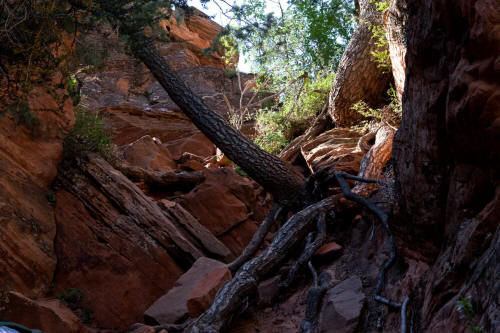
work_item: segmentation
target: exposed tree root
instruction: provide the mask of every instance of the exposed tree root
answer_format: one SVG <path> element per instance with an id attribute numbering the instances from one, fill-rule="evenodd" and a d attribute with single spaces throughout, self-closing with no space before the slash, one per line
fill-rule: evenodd
<path id="1" fill-rule="evenodd" d="M 253 256 L 257 251 L 263 242 L 268 232 L 279 216 L 283 209 L 282 205 L 276 204 L 272 206 L 272 207 L 254 235 L 249 243 L 245 248 L 242 254 L 231 263 L 228 266 L 232 273 L 236 272 L 239 268 Z"/>
<path id="2" fill-rule="evenodd" d="M 268 273 L 273 270 L 278 268 L 281 263 L 289 257 L 290 251 L 298 242 L 304 238 L 319 214 L 325 214 L 326 210 L 331 209 L 334 205 L 339 200 L 339 196 L 332 196 L 309 206 L 292 216 L 280 229 L 277 233 L 272 243 L 261 254 L 245 263 L 237 272 L 233 279 L 224 285 L 217 294 L 210 308 L 199 317 L 187 328 L 187 332 L 196 333 L 213 333 L 218 332 L 227 327 L 240 308 L 242 303 L 245 299 L 255 293 L 259 281 Z"/>
<path id="3" fill-rule="evenodd" d="M 300 256 L 295 263 L 288 273 L 286 279 L 280 284 L 280 289 L 287 289 L 292 285 L 296 278 L 297 274 L 301 269 L 305 267 L 310 260 L 312 256 L 321 246 L 324 242 L 326 235 L 325 212 L 320 212 L 317 217 L 317 234 L 313 242 L 313 232 L 309 233 L 307 237 L 306 245 Z"/>
<path id="4" fill-rule="evenodd" d="M 407 296 L 403 302 L 401 308 L 401 333 L 406 333 L 407 329 L 405 328 L 407 327 L 406 318 L 407 305 L 409 301 L 409 296 Z"/>
<path id="5" fill-rule="evenodd" d="M 275 221 L 284 210 L 283 206 L 275 204 L 271 209 L 250 243 L 239 258 L 229 265 L 231 271 L 236 272 L 235 276 L 219 290 L 211 307 L 186 328 L 186 332 L 195 333 L 212 333 L 219 332 L 228 327 L 232 320 L 242 312 L 242 308 L 256 293 L 258 282 L 270 272 L 278 268 L 289 256 L 290 250 L 300 242 L 307 235 L 306 245 L 302 253 L 288 274 L 284 282 L 280 285 L 280 289 L 289 288 L 293 283 L 299 271 L 308 265 L 315 283 L 308 293 L 307 300 L 306 314 L 301 327 L 303 332 L 312 333 L 321 300 L 327 289 L 331 277 L 326 273 L 322 273 L 318 279 L 317 275 L 310 261 L 311 257 L 324 241 L 326 232 L 325 216 L 339 201 L 341 195 L 335 195 L 309 205 L 305 208 L 291 217 L 276 234 L 275 238 L 268 248 L 255 258 L 251 259 L 262 243 L 265 236 Z M 387 299 L 381 295 L 384 286 L 386 273 L 393 264 L 396 257 L 396 248 L 393 236 L 389 227 L 387 214 L 372 202 L 352 192 L 346 180 L 350 179 L 362 182 L 384 185 L 383 181 L 372 179 L 367 179 L 342 172 L 338 172 L 328 175 L 329 168 L 325 168 L 310 177 L 306 184 L 306 190 L 311 193 L 310 197 L 316 199 L 324 195 L 326 186 L 335 180 L 339 184 L 343 194 L 346 198 L 370 209 L 381 221 L 389 236 L 391 246 L 390 257 L 384 264 L 380 271 L 374 295 L 375 300 L 396 309 L 401 309 L 402 322 L 401 331 L 406 330 L 406 320 L 405 316 L 406 310 L 401 308 L 406 305 Z M 308 231 L 316 220 L 317 234 Z"/>
<path id="6" fill-rule="evenodd" d="M 374 296 L 375 300 L 379 302 L 395 308 L 400 308 L 401 304 L 390 300 L 380 295 L 382 291 L 385 281 L 385 275 L 388 270 L 393 264 L 396 258 L 396 247 L 393 235 L 388 224 L 388 217 L 386 213 L 372 202 L 352 192 L 345 179 L 351 179 L 363 182 L 372 183 L 384 184 L 383 182 L 376 180 L 371 180 L 347 174 L 343 172 L 336 172 L 333 176 L 338 182 L 345 197 L 366 207 L 374 213 L 381 221 L 388 234 L 391 246 L 390 253 L 390 258 L 385 263 L 379 273 L 379 277 Z"/>
<path id="7" fill-rule="evenodd" d="M 331 280 L 331 276 L 326 272 L 322 272 L 319 277 L 319 282 L 318 279 L 317 274 L 312 265 L 311 261 L 309 261 L 308 265 L 310 269 L 313 276 L 314 281 L 313 285 L 308 292 L 306 299 L 306 310 L 304 319 L 301 324 L 301 328 L 303 333 L 312 333 L 314 328 L 314 324 L 317 318 L 320 307 L 321 302 L 324 295 L 328 289 Z"/>

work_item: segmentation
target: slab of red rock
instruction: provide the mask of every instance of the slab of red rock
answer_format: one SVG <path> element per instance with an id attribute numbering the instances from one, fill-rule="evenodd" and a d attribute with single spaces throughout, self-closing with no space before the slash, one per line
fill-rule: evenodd
<path id="1" fill-rule="evenodd" d="M 332 259 L 341 253 L 342 249 L 342 246 L 341 246 L 335 242 L 329 242 L 320 247 L 315 253 L 313 258 L 316 260 L 324 262 Z"/>
<path id="2" fill-rule="evenodd" d="M 145 309 L 172 287 L 177 279 L 205 252 L 217 254 L 224 258 L 231 252 L 206 231 L 199 231 L 195 220 L 187 212 L 167 206 L 161 208 L 132 182 L 100 157 L 90 155 L 88 160 L 81 160 L 61 165 L 57 182 L 57 204 L 55 209 L 57 228 L 55 247 L 57 258 L 57 268 L 53 279 L 58 293 L 68 288 L 78 288 L 86 293 L 81 305 L 94 311 L 93 318 L 99 326 L 120 331 L 127 329 L 131 324 L 142 320 Z M 178 218 L 186 223 L 177 222 Z"/>
<path id="3" fill-rule="evenodd" d="M 48 333 L 56 332 L 73 333 L 81 333 L 85 332 L 84 328 L 80 321 L 72 311 L 57 299 L 45 299 L 35 300 L 28 298 L 17 292 L 8 292 L 6 296 L 0 302 L 0 317 L 6 321 L 14 322 L 23 325 L 32 329 L 38 329 Z"/>
<path id="4" fill-rule="evenodd" d="M 324 297 L 319 320 L 320 333 L 349 333 L 355 331 L 366 297 L 362 290 L 362 282 L 358 276 L 352 276 L 330 289 Z"/>
<path id="5" fill-rule="evenodd" d="M 215 235 L 235 254 L 239 254 L 250 240 L 258 227 L 258 223 L 263 220 L 269 207 L 265 192 L 254 182 L 237 174 L 233 168 L 220 168 L 216 169 L 204 169 L 203 173 L 205 177 L 204 181 L 187 194 L 175 200 L 195 217 L 203 225 Z"/>
<path id="6" fill-rule="evenodd" d="M 200 257 L 192 266 L 192 267 L 177 280 L 173 288 L 166 294 L 157 300 L 145 311 L 144 316 L 145 323 L 149 325 L 153 325 L 173 323 L 178 323 L 183 321 L 188 318 L 189 314 L 187 302 L 191 294 L 201 281 L 205 280 L 214 270 L 221 268 L 225 268 L 225 264 L 216 260 L 204 257 Z"/>
<path id="7" fill-rule="evenodd" d="M 56 232 L 53 209 L 47 197 L 54 199 L 49 187 L 57 174 L 57 166 L 63 155 L 62 139 L 71 129 L 74 123 L 73 108 L 70 97 L 61 106 L 57 100 L 64 100 L 65 90 L 53 87 L 35 87 L 28 96 L 31 115 L 39 121 L 39 126 L 29 127 L 18 120 L 15 116 L 6 111 L 0 119 L 0 285 L 3 289 L 20 291 L 25 294 L 38 295 L 42 293 L 46 285 L 50 284 L 56 264 L 53 243 Z M 15 85 L 0 79 L 0 95 L 4 96 L 2 91 Z M 0 110 L 7 110 L 4 99 L 0 98 Z"/>
<path id="8" fill-rule="evenodd" d="M 278 275 L 271 278 L 261 282 L 258 287 L 259 302 L 259 306 L 265 306 L 270 305 L 273 299 L 279 290 L 279 286 L 282 276 Z"/>
<path id="9" fill-rule="evenodd" d="M 229 281 L 232 277 L 230 270 L 226 267 L 222 267 L 214 270 L 201 281 L 196 286 L 190 294 L 187 301 L 187 306 L 189 314 L 192 318 L 195 318 L 202 314 L 211 304 L 217 292 L 225 282 Z"/>
<path id="10" fill-rule="evenodd" d="M 173 170 L 176 168 L 176 164 L 172 158 L 169 150 L 162 145 L 160 140 L 149 135 L 146 135 L 127 145 L 120 147 L 124 161 L 133 166 L 137 166 L 147 170 L 158 171 L 162 171 L 164 172 Z"/>

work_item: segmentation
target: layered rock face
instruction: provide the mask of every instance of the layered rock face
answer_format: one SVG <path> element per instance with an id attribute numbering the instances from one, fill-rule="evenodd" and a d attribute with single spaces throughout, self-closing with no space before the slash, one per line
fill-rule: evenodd
<path id="1" fill-rule="evenodd" d="M 403 97 L 404 116 L 401 126 L 395 137 L 393 151 L 397 178 L 400 184 L 403 204 L 407 214 L 397 225 L 398 237 L 404 240 L 405 247 L 422 259 L 436 262 L 430 271 L 420 295 L 423 306 L 421 315 L 427 332 L 440 332 L 461 327 L 455 309 L 457 300 L 468 295 L 472 295 L 472 303 L 478 316 L 477 324 L 492 333 L 500 326 L 498 315 L 498 265 L 500 205 L 499 167 L 500 163 L 500 64 L 500 8 L 497 1 L 489 0 L 473 1 L 421 1 L 412 1 L 409 10 L 406 88 Z"/>
<path id="2" fill-rule="evenodd" d="M 73 107 L 65 89 L 60 88 L 48 90 L 62 83 L 62 75 L 55 76 L 49 87 L 35 87 L 28 96 L 29 109 L 21 110 L 22 114 L 14 115 L 9 113 L 3 99 L 1 103 L 0 122 L 0 269 L 2 273 L 0 279 L 0 293 L 7 290 L 15 290 L 33 295 L 41 294 L 51 282 L 56 260 L 53 243 L 56 232 L 53 210 L 50 199 L 54 199 L 49 186 L 57 174 L 57 166 L 63 155 L 62 139 L 72 127 L 74 122 Z M 66 99 L 63 103 L 57 102 Z"/>
<path id="3" fill-rule="evenodd" d="M 103 71 L 94 74 L 82 73 L 76 74 L 81 86 L 82 105 L 90 110 L 99 109 L 113 133 L 119 159 L 116 165 L 157 174 L 201 171 L 198 182 L 157 188 L 139 181 L 135 184 L 107 162 L 95 155 L 66 161 L 57 168 L 63 156 L 62 141 L 74 124 L 73 106 L 64 89 L 53 95 L 41 88 L 34 90 L 29 100 L 31 112 L 41 123 L 31 129 L 18 123 L 7 111 L 0 120 L 0 267 L 4 273 L 0 279 L 0 316 L 53 332 L 52 323 L 30 321 L 30 306 L 17 307 L 14 316 L 7 291 L 15 291 L 31 296 L 63 294 L 66 290 L 80 290 L 84 296 L 78 307 L 91 311 L 94 325 L 121 330 L 142 319 L 143 312 L 158 298 L 167 292 L 197 258 L 204 256 L 227 262 L 234 258 L 251 238 L 270 203 L 262 189 L 254 183 L 230 170 L 219 169 L 209 170 L 204 166 L 218 167 L 215 147 L 182 113 L 144 67 L 125 53 L 112 35 L 83 35 L 95 47 L 110 48 Z M 252 96 L 241 96 L 241 91 L 252 75 L 227 76 L 221 50 L 205 55 L 201 50 L 211 46 L 214 37 L 222 28 L 196 9 L 188 21 L 176 22 L 175 18 L 161 23 L 164 29 L 169 31 L 172 43 L 158 45 L 162 53 L 190 86 L 215 111 L 226 117 L 228 109 L 224 94 L 236 109 Z M 203 210 L 205 205 L 221 208 L 215 219 Z M 63 86 L 63 77 L 58 75 L 52 85 Z"/>

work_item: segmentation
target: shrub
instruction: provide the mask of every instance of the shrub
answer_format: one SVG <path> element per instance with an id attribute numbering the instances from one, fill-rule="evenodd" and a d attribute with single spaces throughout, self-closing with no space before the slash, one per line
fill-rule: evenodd
<path id="1" fill-rule="evenodd" d="M 258 136 L 255 141 L 261 148 L 272 153 L 277 153 L 286 146 L 288 142 L 305 131 L 319 113 L 327 101 L 329 92 L 333 84 L 335 76 L 334 71 L 322 71 L 313 79 L 306 77 L 301 85 L 295 87 L 286 93 L 281 98 L 281 104 L 260 110 L 256 115 L 257 127 Z"/>
<path id="2" fill-rule="evenodd" d="M 397 97 L 396 90 L 392 87 L 390 87 L 387 92 L 389 103 L 385 107 L 376 109 L 371 108 L 367 103 L 363 101 L 359 101 L 350 107 L 351 109 L 361 114 L 367 118 L 386 122 L 393 125 L 397 125 L 400 123 L 402 115 L 402 107 Z"/>
<path id="3" fill-rule="evenodd" d="M 377 65 L 384 73 L 388 72 L 391 68 L 391 63 L 389 51 L 389 45 L 386 36 L 386 32 L 383 26 L 377 25 L 371 25 L 370 29 L 372 33 L 372 39 L 377 47 L 375 51 L 370 52 L 375 61 Z M 371 3 L 375 4 L 377 12 L 385 12 L 389 7 L 389 0 L 370 0 Z"/>
<path id="4" fill-rule="evenodd" d="M 485 332 L 483 328 L 474 324 L 476 314 L 471 301 L 471 295 L 464 297 L 460 298 L 457 302 L 457 310 L 460 314 L 460 318 L 464 320 L 468 329 L 469 327 L 470 333 L 483 333 Z"/>
<path id="5" fill-rule="evenodd" d="M 62 293 L 56 295 L 57 298 L 62 301 L 69 305 L 71 307 L 76 307 L 81 301 L 83 299 L 84 293 L 82 290 L 75 288 L 69 288 Z"/>
<path id="6" fill-rule="evenodd" d="M 57 203 L 57 199 L 55 193 L 51 191 L 50 191 L 45 194 L 47 195 L 45 195 L 48 202 L 51 206 L 55 206 Z"/>
<path id="7" fill-rule="evenodd" d="M 64 141 L 64 149 L 66 153 L 77 155 L 88 152 L 94 152 L 98 153 L 104 157 L 109 159 L 111 148 L 111 141 L 113 136 L 109 131 L 98 111 L 88 111 L 83 108 L 78 108 L 76 112 L 76 119 L 73 131 L 68 135 Z"/>

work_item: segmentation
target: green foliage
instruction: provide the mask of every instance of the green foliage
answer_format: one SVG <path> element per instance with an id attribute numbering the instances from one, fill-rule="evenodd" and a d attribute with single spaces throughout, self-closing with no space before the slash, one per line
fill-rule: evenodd
<path id="1" fill-rule="evenodd" d="M 224 73 L 227 77 L 232 78 L 236 77 L 238 73 L 237 70 L 231 69 L 226 69 L 225 68 Z"/>
<path id="2" fill-rule="evenodd" d="M 16 119 L 17 125 L 23 125 L 30 129 L 33 132 L 40 124 L 40 120 L 31 111 L 28 102 L 24 100 L 17 100 L 16 102 L 9 104 L 6 108 L 9 114 Z"/>
<path id="3" fill-rule="evenodd" d="M 365 117 L 367 118 L 382 119 L 382 109 L 373 109 L 369 107 L 367 103 L 361 100 L 352 105 L 351 109 L 359 113 Z"/>
<path id="4" fill-rule="evenodd" d="M 75 77 L 76 76 L 71 75 L 66 77 L 66 85 L 68 93 L 73 102 L 73 106 L 77 106 L 79 103 L 81 99 L 78 83 Z"/>
<path id="5" fill-rule="evenodd" d="M 69 305 L 71 307 L 75 307 L 80 303 L 83 298 L 85 293 L 81 290 L 76 288 L 69 288 L 62 293 L 56 295 L 57 298 L 62 301 Z"/>
<path id="6" fill-rule="evenodd" d="M 370 52 L 374 60 L 377 64 L 377 67 L 381 69 L 386 74 L 391 68 L 391 63 L 389 51 L 389 45 L 386 36 L 386 32 L 383 26 L 375 25 L 371 25 L 370 29 L 372 33 L 372 39 L 377 47 L 377 50 Z M 389 0 L 370 0 L 371 3 L 375 4 L 377 11 L 382 12 L 386 11 L 389 7 Z"/>
<path id="7" fill-rule="evenodd" d="M 270 108 L 265 108 L 259 111 L 256 116 L 258 135 L 255 142 L 263 149 L 272 153 L 277 153 L 287 145 L 290 140 L 304 132 L 311 123 L 327 101 L 329 92 L 333 84 L 335 76 L 334 71 L 322 71 L 316 78 L 312 79 L 306 77 L 303 82 L 283 95 L 281 99 L 280 107 L 274 106 Z"/>
<path id="8" fill-rule="evenodd" d="M 68 135 L 64 141 L 64 149 L 66 153 L 77 155 L 87 152 L 96 152 L 106 158 L 110 158 L 112 134 L 109 131 L 102 118 L 97 111 L 88 111 L 79 107 L 76 112 L 76 119 L 73 131 Z"/>
<path id="9" fill-rule="evenodd" d="M 374 60 L 377 64 L 377 67 L 381 69 L 384 73 L 388 72 L 391 68 L 391 63 L 389 51 L 389 45 L 386 37 L 386 33 L 385 29 L 381 26 L 376 25 L 372 25 L 370 28 L 374 42 L 378 49 L 370 52 Z"/>
<path id="10" fill-rule="evenodd" d="M 45 196 L 47 200 L 51 206 L 55 206 L 57 203 L 57 199 L 54 193 L 55 192 L 50 191 L 48 192 L 47 192 Z"/>
<path id="11" fill-rule="evenodd" d="M 284 121 L 284 117 L 278 108 L 271 110 L 261 110 L 256 114 L 258 135 L 255 140 L 256 144 L 261 148 L 271 153 L 276 154 L 278 153 L 287 145 L 288 141 L 285 136 L 282 123 Z"/>
<path id="12" fill-rule="evenodd" d="M 233 166 L 236 173 L 240 175 L 241 176 L 248 178 L 249 178 L 248 174 L 239 166 L 235 164 Z"/>
<path id="13" fill-rule="evenodd" d="M 390 3 L 389 0 L 370 0 L 370 4 L 371 3 L 375 4 L 377 11 L 381 12 L 385 12 L 389 7 Z"/>
<path id="14" fill-rule="evenodd" d="M 387 92 L 390 102 L 389 106 L 390 106 L 392 110 L 398 119 L 402 119 L 402 106 L 397 95 L 395 88 L 391 85 Z"/>
<path id="15" fill-rule="evenodd" d="M 82 309 L 81 307 L 81 315 L 82 323 L 84 324 L 88 324 L 92 322 L 93 316 L 93 310 L 87 307 L 83 307 Z"/>
<path id="16" fill-rule="evenodd" d="M 388 89 L 387 94 L 389 102 L 385 107 L 376 109 L 371 108 L 367 103 L 363 101 L 359 101 L 350 107 L 351 109 L 361 114 L 365 117 L 371 119 L 388 122 L 389 124 L 396 125 L 400 123 L 402 115 L 402 107 L 397 96 L 395 89 L 392 86 Z"/>
<path id="17" fill-rule="evenodd" d="M 468 329 L 469 327 L 470 333 L 482 333 L 486 331 L 483 328 L 473 324 L 476 320 L 476 314 L 471 301 L 472 299 L 470 295 L 467 296 L 460 298 L 457 302 L 457 310 L 460 314 L 460 318 L 464 320 Z"/>

